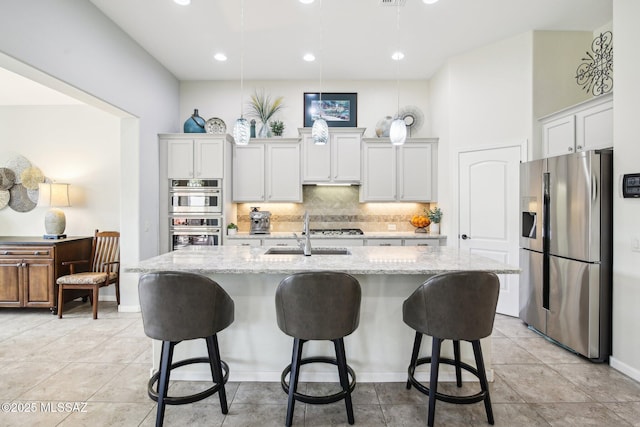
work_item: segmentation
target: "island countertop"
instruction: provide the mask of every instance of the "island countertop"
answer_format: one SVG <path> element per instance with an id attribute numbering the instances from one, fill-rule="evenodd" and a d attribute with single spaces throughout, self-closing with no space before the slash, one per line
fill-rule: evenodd
<path id="1" fill-rule="evenodd" d="M 135 273 L 145 273 L 161 271 L 189 271 L 207 275 L 214 274 L 288 274 L 311 271 L 339 271 L 351 274 L 382 275 L 430 275 L 453 271 L 465 271 L 480 270 L 493 272 L 497 274 L 518 274 L 520 269 L 501 262 L 471 253 L 467 250 L 450 247 L 367 247 L 348 247 L 350 255 L 315 255 L 309 256 L 297 255 L 265 254 L 267 247 L 218 246 L 216 247 L 192 247 L 163 254 L 140 262 L 133 266 L 125 266 L 125 271 Z"/>
<path id="2" fill-rule="evenodd" d="M 484 270 L 502 274 L 517 274 L 519 269 L 509 265 L 453 247 L 407 246 L 365 246 L 349 247 L 350 255 L 266 255 L 267 247 L 225 245 L 216 247 L 191 247 L 160 255 L 123 268 L 130 273 L 146 273 L 164 271 L 185 271 L 199 273 L 212 278 L 228 292 L 235 304 L 235 322 L 220 334 L 220 350 L 230 365 L 230 381 L 279 381 L 282 370 L 291 360 L 291 339 L 277 328 L 274 298 L 278 284 L 289 274 L 313 271 L 339 271 L 351 274 L 361 283 L 362 295 L 359 327 L 346 341 L 349 363 L 358 374 L 358 379 L 365 382 L 406 381 L 407 364 L 409 360 L 414 331 L 402 322 L 402 303 L 413 291 L 432 275 L 452 271 Z M 210 368 L 205 364 L 185 367 L 171 376 L 175 380 L 205 380 L 210 377 Z M 178 348 L 183 358 L 197 357 L 207 354 L 203 340 L 182 342 Z M 307 381 L 335 381 L 335 373 L 324 366 L 308 366 L 306 376 Z M 310 349 L 315 354 L 332 355 L 333 349 L 331 341 L 311 342 Z M 483 349 L 486 368 L 491 379 L 491 343 Z M 474 360 L 471 348 L 463 347 L 461 352 L 463 361 L 470 363 Z M 160 344 L 153 341 L 154 367 L 159 366 Z M 441 372 L 441 379 L 449 381 L 455 379 L 454 373 Z M 313 248 L 323 247 L 318 243 Z"/>

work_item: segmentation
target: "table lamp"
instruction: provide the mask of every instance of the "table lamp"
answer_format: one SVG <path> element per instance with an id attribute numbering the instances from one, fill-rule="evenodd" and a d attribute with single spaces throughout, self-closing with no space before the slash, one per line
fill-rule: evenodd
<path id="1" fill-rule="evenodd" d="M 39 183 L 39 192 L 38 205 L 50 207 L 45 216 L 45 229 L 46 233 L 42 237 L 46 239 L 61 239 L 66 238 L 66 234 L 63 234 L 66 226 L 66 219 L 63 211 L 58 207 L 66 207 L 70 206 L 68 190 L 70 184 L 56 183 Z"/>

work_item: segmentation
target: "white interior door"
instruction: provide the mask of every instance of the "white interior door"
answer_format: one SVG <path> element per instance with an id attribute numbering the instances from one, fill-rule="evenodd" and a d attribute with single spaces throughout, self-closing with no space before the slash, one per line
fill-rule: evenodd
<path id="1" fill-rule="evenodd" d="M 512 265 L 519 265 L 518 247 L 519 241 L 518 234 L 519 166 L 521 159 L 521 146 L 509 146 L 499 148 L 459 152 L 459 229 L 458 243 L 460 248 L 468 248 L 472 252 Z M 502 314 L 518 316 L 519 310 L 519 290 L 518 275 L 500 275 L 501 287 L 497 311 Z"/>

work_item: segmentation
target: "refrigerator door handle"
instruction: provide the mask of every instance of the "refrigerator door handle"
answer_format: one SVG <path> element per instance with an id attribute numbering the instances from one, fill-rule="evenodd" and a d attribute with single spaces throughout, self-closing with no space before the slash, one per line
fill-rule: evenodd
<path id="1" fill-rule="evenodd" d="M 598 186 L 597 179 L 595 175 L 593 175 L 592 178 L 592 189 L 591 194 L 592 192 L 591 198 L 592 196 L 592 200 L 594 203 L 597 199 L 598 195 Z"/>

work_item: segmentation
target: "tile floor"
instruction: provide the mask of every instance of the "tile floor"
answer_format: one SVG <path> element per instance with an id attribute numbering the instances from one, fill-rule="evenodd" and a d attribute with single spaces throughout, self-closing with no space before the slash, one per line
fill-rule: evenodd
<path id="1" fill-rule="evenodd" d="M 145 395 L 151 357 L 150 342 L 144 334 L 140 315 L 136 313 L 118 313 L 114 303 L 101 302 L 98 321 L 91 320 L 89 305 L 72 302 L 62 321 L 45 310 L 0 309 L 0 426 L 154 426 L 156 405 Z M 496 426 L 640 426 L 640 384 L 603 364 L 593 364 L 551 344 L 525 327 L 518 319 L 497 315 L 492 342 L 495 381 L 490 385 Z M 228 383 L 229 414 L 225 416 L 220 413 L 217 395 L 191 405 L 167 407 L 165 426 L 283 426 L 286 409 L 286 397 L 277 383 Z M 358 383 L 353 396 L 356 426 L 426 426 L 427 397 L 398 383 Z M 437 402 L 436 426 L 487 426 L 483 405 L 455 405 Z M 296 406 L 294 425 L 319 426 L 347 425 L 343 402 L 330 405 L 316 406 L 300 404 Z M 198 387 L 202 390 L 202 383 L 176 382 L 171 385 L 174 394 L 187 393 Z M 327 384 L 302 384 L 310 394 L 323 392 Z M 440 385 L 451 393 L 451 383 Z M 408 354 L 412 343 L 407 343 Z"/>

